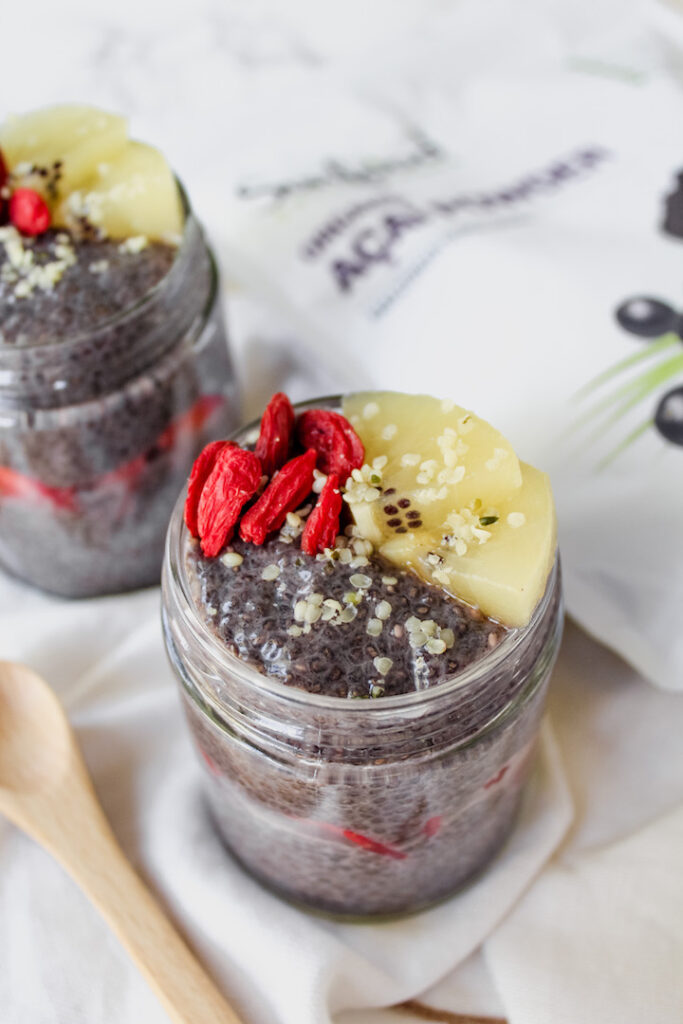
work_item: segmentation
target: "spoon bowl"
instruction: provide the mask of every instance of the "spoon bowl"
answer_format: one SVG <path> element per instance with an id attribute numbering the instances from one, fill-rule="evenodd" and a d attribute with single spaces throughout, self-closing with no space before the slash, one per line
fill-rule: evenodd
<path id="1" fill-rule="evenodd" d="M 52 690 L 35 672 L 22 665 L 0 661 L 0 812 L 51 852 L 97 906 L 140 969 L 175 1024 L 242 1024 L 239 1018 L 224 999 L 123 854 L 102 811 L 68 719 Z"/>

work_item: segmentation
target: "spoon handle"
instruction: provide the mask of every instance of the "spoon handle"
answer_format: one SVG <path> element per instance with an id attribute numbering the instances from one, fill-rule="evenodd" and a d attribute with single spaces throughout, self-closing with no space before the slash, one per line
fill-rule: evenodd
<path id="1" fill-rule="evenodd" d="M 118 845 L 84 768 L 71 775 L 70 784 L 51 805 L 50 824 L 38 832 L 28 828 L 55 856 L 98 908 L 134 961 L 175 1024 L 243 1024 L 200 965 L 155 899 L 133 869 Z"/>

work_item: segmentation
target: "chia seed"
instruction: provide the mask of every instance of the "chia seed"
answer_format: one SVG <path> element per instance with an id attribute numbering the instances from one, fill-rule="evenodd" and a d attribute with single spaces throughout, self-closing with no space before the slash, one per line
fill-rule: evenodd
<path id="1" fill-rule="evenodd" d="M 469 608 L 409 572 L 397 569 L 379 556 L 371 555 L 360 582 L 351 566 L 338 563 L 330 576 L 325 573 L 327 563 L 308 558 L 302 560 L 299 549 L 274 537 L 260 547 L 236 539 L 232 547 L 242 558 L 239 574 L 230 571 L 220 559 L 204 558 L 196 547 L 188 554 L 190 574 L 198 581 L 201 607 L 222 609 L 210 626 L 227 646 L 235 649 L 242 660 L 265 674 L 273 676 L 287 685 L 342 698 L 357 697 L 367 694 L 370 681 L 377 675 L 373 657 L 389 657 L 393 667 L 383 680 L 385 697 L 433 686 L 479 659 L 490 650 L 489 635 L 508 632 L 491 619 L 472 620 Z M 446 658 L 411 648 L 406 635 L 397 635 L 389 628 L 376 637 L 371 656 L 367 646 L 368 624 L 375 620 L 375 604 L 385 596 L 386 588 L 382 580 L 390 570 L 398 581 L 392 588 L 389 623 L 403 624 L 412 614 L 435 620 L 442 629 L 450 628 L 459 639 Z M 345 607 L 347 595 L 360 584 L 369 598 L 357 604 L 358 614 L 350 623 L 316 620 L 310 633 L 292 638 L 287 629 L 305 613 L 312 595 L 321 594 Z M 277 588 L 264 584 L 263 573 L 277 566 Z M 416 675 L 416 656 L 425 657 L 425 668 Z M 335 648 L 333 659 L 323 653 L 327 647 Z"/>
<path id="2" fill-rule="evenodd" d="M 16 298 L 12 282 L 2 280 L 2 269 L 8 262 L 4 246 L 0 245 L 0 345 L 15 348 L 53 345 L 72 336 L 92 331 L 124 310 L 131 308 L 161 282 L 171 268 L 177 251 L 175 247 L 160 243 L 150 243 L 139 254 L 122 251 L 119 242 L 107 240 L 95 241 L 70 239 L 76 262 L 65 270 L 62 277 L 51 290 L 36 289 L 26 298 Z M 57 236 L 70 233 L 52 229 L 35 238 L 22 238 L 24 249 L 32 252 L 34 264 L 44 265 L 55 258 L 54 252 Z M 89 266 L 106 260 L 107 270 L 94 276 Z"/>

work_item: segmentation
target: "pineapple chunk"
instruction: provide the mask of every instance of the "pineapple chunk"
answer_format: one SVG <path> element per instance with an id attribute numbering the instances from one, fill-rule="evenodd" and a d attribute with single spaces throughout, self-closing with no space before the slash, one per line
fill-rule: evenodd
<path id="1" fill-rule="evenodd" d="M 62 203 L 56 212 L 54 223 L 68 227 L 74 226 L 74 219 L 84 216 L 107 236 L 117 238 L 143 236 L 148 239 L 159 239 L 177 243 L 183 231 L 183 211 L 178 187 L 172 172 L 163 155 L 154 148 L 139 142 L 130 141 L 113 159 L 100 163 L 92 177 Z"/>
<path id="2" fill-rule="evenodd" d="M 490 511 L 498 516 L 497 521 L 483 527 L 489 535 L 482 544 L 474 537 L 461 554 L 441 542 L 444 534 L 448 535 L 449 525 L 444 523 L 444 530 L 431 536 L 420 530 L 391 538 L 380 547 L 381 553 L 391 561 L 411 568 L 428 581 L 443 587 L 457 597 L 478 607 L 487 615 L 509 626 L 520 627 L 528 623 L 535 607 L 542 596 L 554 562 L 556 542 L 556 522 L 552 492 L 547 475 L 522 462 L 522 486 L 512 496 L 500 501 Z"/>
<path id="3" fill-rule="evenodd" d="M 397 518 L 401 519 L 400 530 L 415 520 L 426 530 L 440 530 L 449 513 L 476 501 L 486 507 L 521 487 L 521 473 L 518 459 L 509 442 L 493 427 L 462 407 L 430 396 L 387 392 L 366 392 L 345 396 L 342 410 L 358 433 L 365 447 L 367 464 L 384 455 L 388 461 L 381 470 L 384 489 L 391 487 L 394 493 L 377 502 L 351 501 L 351 509 L 357 524 L 367 538 L 377 545 L 395 534 Z M 409 507 L 399 507 L 408 500 Z"/>
<path id="4" fill-rule="evenodd" d="M 408 568 L 462 600 L 478 606 L 486 614 L 512 627 L 526 624 L 543 593 L 554 559 L 556 536 L 554 504 L 547 476 L 519 461 L 507 439 L 487 423 L 454 403 L 427 396 L 385 392 L 367 392 L 346 396 L 342 409 L 365 445 L 367 465 L 363 480 L 348 481 L 345 496 L 360 532 L 390 561 Z"/>
<path id="5" fill-rule="evenodd" d="M 0 147 L 17 183 L 45 192 L 46 186 L 53 176 L 55 162 L 61 162 L 60 175 L 56 183 L 56 196 L 65 196 L 93 175 L 101 162 L 111 160 L 125 148 L 127 137 L 127 123 L 125 118 L 87 106 L 75 105 L 60 105 L 9 118 L 0 126 Z M 47 171 L 47 175 L 21 173 L 23 168 L 35 167 Z"/>

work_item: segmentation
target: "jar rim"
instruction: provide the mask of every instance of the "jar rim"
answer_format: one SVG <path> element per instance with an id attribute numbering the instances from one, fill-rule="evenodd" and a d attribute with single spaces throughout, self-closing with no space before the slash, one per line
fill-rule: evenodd
<path id="1" fill-rule="evenodd" d="M 196 221 L 187 193 L 181 181 L 175 175 L 175 181 L 179 191 L 183 213 L 183 229 L 181 238 L 175 248 L 173 260 L 164 275 L 142 295 L 130 304 L 118 310 L 111 315 L 74 335 L 55 338 L 54 342 L 49 344 L 39 343 L 24 345 L 10 345 L 0 343 L 0 365 L 15 355 L 19 358 L 27 353 L 64 351 L 71 346 L 75 349 L 98 333 L 115 328 L 130 318 L 135 318 L 154 302 L 173 276 L 184 252 L 187 248 L 190 228 Z"/>
<path id="2" fill-rule="evenodd" d="M 253 667 L 231 652 L 204 620 L 192 595 L 185 557 L 188 535 L 183 515 L 186 492 L 184 487 L 174 507 L 169 524 L 164 555 L 163 574 L 166 585 L 173 585 L 183 618 L 190 628 L 195 642 L 199 644 L 209 661 L 227 675 L 237 676 L 240 682 L 289 704 L 304 706 L 309 710 L 334 711 L 342 715 L 371 715 L 375 721 L 381 714 L 405 712 L 409 708 L 422 707 L 464 690 L 495 669 L 516 652 L 542 622 L 554 597 L 559 578 L 559 554 L 557 548 L 544 593 L 535 608 L 529 623 L 522 627 L 513 628 L 496 647 L 464 669 L 427 688 L 389 696 L 376 700 L 355 700 L 311 692 L 300 687 L 285 684 Z M 343 395 L 331 395 L 295 404 L 297 410 L 340 406 Z M 258 428 L 258 418 L 230 434 L 231 441 L 243 437 Z"/>

